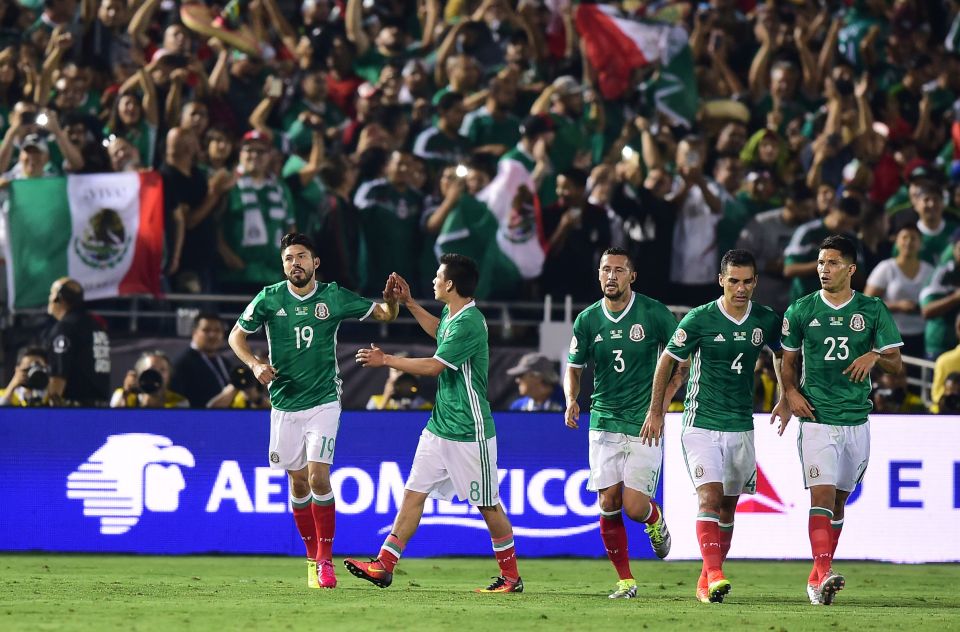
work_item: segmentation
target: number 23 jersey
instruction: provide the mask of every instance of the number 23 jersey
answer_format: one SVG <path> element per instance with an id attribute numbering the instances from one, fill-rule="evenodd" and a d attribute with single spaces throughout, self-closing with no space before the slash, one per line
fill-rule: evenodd
<path id="1" fill-rule="evenodd" d="M 676 318 L 662 303 L 634 291 L 627 306 L 623 311 L 611 313 L 607 309 L 603 299 L 585 309 L 576 318 L 568 358 L 569 365 L 580 369 L 590 361 L 594 362 L 594 390 L 591 398 L 590 429 L 638 436 L 649 405 L 653 376 L 661 348 L 665 346 L 676 328 Z"/>
<path id="2" fill-rule="evenodd" d="M 269 385 L 272 408 L 289 412 L 305 410 L 323 404 L 338 401 L 342 384 L 339 374 L 336 355 L 336 334 L 341 321 L 353 318 L 365 319 L 372 311 L 375 303 L 333 283 L 318 283 L 312 293 L 302 297 L 295 295 L 285 281 L 262 288 L 237 321 L 238 327 L 251 334 L 265 326 L 270 353 L 270 363 L 277 369 L 277 376 Z"/>
<path id="3" fill-rule="evenodd" d="M 857 292 L 842 306 L 833 306 L 824 299 L 820 290 L 798 299 L 787 308 L 782 325 L 782 345 L 785 350 L 794 351 L 802 350 L 803 367 L 800 383 L 800 391 L 814 409 L 815 419 L 800 419 L 833 425 L 858 425 L 866 422 L 872 404 L 870 400 L 871 382 L 869 378 L 859 383 L 852 382 L 843 372 L 859 357 L 872 350 L 881 351 L 902 345 L 901 336 L 887 307 L 879 297 L 869 297 Z"/>

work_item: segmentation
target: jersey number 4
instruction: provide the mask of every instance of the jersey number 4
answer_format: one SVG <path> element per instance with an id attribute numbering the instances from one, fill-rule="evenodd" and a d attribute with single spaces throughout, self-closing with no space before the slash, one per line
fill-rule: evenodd
<path id="1" fill-rule="evenodd" d="M 296 347 L 298 350 L 302 348 L 310 348 L 313 338 L 313 328 L 310 326 L 295 327 L 296 343 Z"/>
<path id="2" fill-rule="evenodd" d="M 845 360 L 849 358 L 849 349 L 847 346 L 848 337 L 827 337 L 824 341 L 824 345 L 829 345 L 829 348 L 825 354 L 824 359 L 828 361 L 835 360 Z"/>

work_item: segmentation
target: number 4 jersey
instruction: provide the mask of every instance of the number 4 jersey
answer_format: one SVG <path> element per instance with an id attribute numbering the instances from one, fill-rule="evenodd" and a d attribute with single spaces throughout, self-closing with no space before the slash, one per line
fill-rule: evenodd
<path id="1" fill-rule="evenodd" d="M 284 281 L 266 287 L 254 298 L 237 321 L 238 327 L 251 334 L 265 326 L 271 365 L 277 370 L 276 377 L 269 385 L 272 408 L 288 412 L 299 411 L 339 400 L 341 386 L 336 355 L 336 333 L 341 321 L 352 318 L 365 319 L 372 311 L 375 303 L 333 283 L 317 283 L 314 291 L 302 297 L 293 293 Z"/>
<path id="2" fill-rule="evenodd" d="M 753 427 L 754 368 L 764 345 L 778 351 L 780 347 L 780 318 L 771 308 L 750 302 L 746 314 L 738 321 L 722 308 L 722 298 L 690 310 L 681 322 L 665 351 L 677 360 L 691 359 L 690 373 L 684 405 L 683 425 L 712 430 L 735 432 L 751 431 Z"/>
<path id="3" fill-rule="evenodd" d="M 826 301 L 820 290 L 796 300 L 787 310 L 782 325 L 782 344 L 784 349 L 791 351 L 802 350 L 803 367 L 799 389 L 814 409 L 815 419 L 800 419 L 833 425 L 858 425 L 865 422 L 872 405 L 870 400 L 871 382 L 869 378 L 859 383 L 852 382 L 843 372 L 860 356 L 872 350 L 881 351 L 902 345 L 901 336 L 888 309 L 879 297 L 869 297 L 857 292 L 843 305 L 834 306 Z"/>
<path id="4" fill-rule="evenodd" d="M 663 304 L 642 294 L 634 293 L 624 311 L 610 313 L 603 300 L 591 305 L 576 317 L 568 358 L 569 367 L 581 368 L 592 360 L 594 364 L 594 389 L 591 400 L 590 429 L 638 436 L 649 405 L 653 375 L 661 348 L 665 346 L 676 328 L 676 318 Z"/>

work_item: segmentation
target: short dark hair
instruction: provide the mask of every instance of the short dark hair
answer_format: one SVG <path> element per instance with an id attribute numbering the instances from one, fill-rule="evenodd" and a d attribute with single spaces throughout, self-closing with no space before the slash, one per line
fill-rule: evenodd
<path id="1" fill-rule="evenodd" d="M 830 249 L 839 251 L 843 259 L 847 260 L 851 263 L 855 263 L 857 259 L 857 245 L 851 238 L 844 235 L 831 235 L 823 240 L 819 246 L 819 250 L 825 250 Z"/>
<path id="2" fill-rule="evenodd" d="M 723 256 L 720 263 L 720 274 L 724 276 L 731 266 L 746 267 L 752 267 L 755 276 L 757 272 L 757 266 L 755 258 L 751 252 L 743 249 L 733 249 L 726 252 Z"/>
<path id="3" fill-rule="evenodd" d="M 572 167 L 562 171 L 558 175 L 565 177 L 569 181 L 581 189 L 586 189 L 588 174 L 582 169 Z"/>
<path id="4" fill-rule="evenodd" d="M 609 247 L 601 255 L 601 259 L 605 256 L 622 256 L 626 258 L 628 263 L 628 266 L 631 271 L 635 270 L 633 261 L 628 251 L 620 247 Z"/>
<path id="5" fill-rule="evenodd" d="M 67 309 L 73 309 L 82 307 L 84 303 L 84 292 L 82 286 L 74 279 L 67 278 L 62 281 L 57 294 L 57 300 L 65 305 Z"/>
<path id="6" fill-rule="evenodd" d="M 25 346 L 20 349 L 17 354 L 17 363 L 21 362 L 24 357 L 30 356 L 47 357 L 47 352 L 44 348 L 37 346 Z"/>
<path id="7" fill-rule="evenodd" d="M 313 257 L 317 256 L 316 248 L 310 238 L 301 233 L 287 233 L 281 238 L 280 247 L 281 252 L 290 246 L 299 245 L 304 247 L 309 250 Z"/>
<path id="8" fill-rule="evenodd" d="M 815 199 L 815 194 L 802 180 L 797 179 L 787 187 L 785 198 L 797 203 Z"/>
<path id="9" fill-rule="evenodd" d="M 458 104 L 463 102 L 463 96 L 459 93 L 454 91 L 450 91 L 443 94 L 437 101 L 437 110 L 441 113 L 446 112 Z"/>
<path id="10" fill-rule="evenodd" d="M 445 278 L 453 283 L 454 288 L 461 297 L 473 297 L 480 277 L 478 267 L 474 260 L 466 256 L 454 253 L 447 253 L 440 256 L 440 263 L 445 266 Z"/>
<path id="11" fill-rule="evenodd" d="M 214 321 L 219 322 L 223 325 L 222 321 L 217 313 L 212 311 L 201 311 L 194 317 L 192 329 L 194 331 L 199 328 L 201 321 L 206 320 Z"/>

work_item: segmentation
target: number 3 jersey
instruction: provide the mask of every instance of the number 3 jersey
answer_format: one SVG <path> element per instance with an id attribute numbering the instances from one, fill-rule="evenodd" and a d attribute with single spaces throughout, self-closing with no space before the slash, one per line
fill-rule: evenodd
<path id="1" fill-rule="evenodd" d="M 790 305 L 785 314 L 782 325 L 782 348 L 791 351 L 802 350 L 803 365 L 800 383 L 800 391 L 814 409 L 815 419 L 800 419 L 833 425 L 858 425 L 864 423 L 872 406 L 870 399 L 871 381 L 869 377 L 860 383 L 853 382 L 843 372 L 859 357 L 872 350 L 881 351 L 902 345 L 901 336 L 890 313 L 880 297 L 869 297 L 857 292 L 843 305 L 833 306 L 817 291 L 801 298 Z"/>
<path id="2" fill-rule="evenodd" d="M 590 429 L 638 436 L 649 406 L 653 376 L 660 353 L 676 329 L 676 318 L 662 303 L 634 291 L 626 308 L 619 312 L 609 312 L 603 299 L 588 307 L 577 316 L 568 356 L 568 365 L 580 369 L 592 360 L 594 367 L 594 390 L 591 398 Z"/>
<path id="3" fill-rule="evenodd" d="M 336 355 L 336 334 L 341 321 L 352 318 L 365 319 L 372 311 L 375 303 L 333 283 L 317 283 L 314 291 L 302 297 L 292 293 L 287 281 L 262 288 L 237 321 L 237 325 L 246 332 L 253 333 L 265 326 L 269 350 L 269 362 L 276 370 L 276 378 L 268 385 L 272 407 L 281 411 L 291 412 L 305 410 L 322 404 L 338 401 L 342 384 L 339 374 Z"/>
<path id="4" fill-rule="evenodd" d="M 745 314 L 739 321 L 725 311 L 722 305 L 722 298 L 693 309 L 681 321 L 665 351 L 679 361 L 690 359 L 691 363 L 683 414 L 684 425 L 711 430 L 734 432 L 753 430 L 754 367 L 764 346 L 780 350 L 780 318 L 771 308 L 751 302 Z"/>

